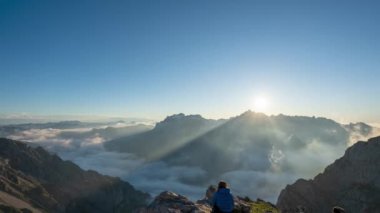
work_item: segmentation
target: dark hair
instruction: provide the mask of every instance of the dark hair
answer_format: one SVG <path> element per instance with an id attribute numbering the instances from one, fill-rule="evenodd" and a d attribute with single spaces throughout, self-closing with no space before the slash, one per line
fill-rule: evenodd
<path id="1" fill-rule="evenodd" d="M 218 185 L 218 189 L 223 188 L 227 188 L 228 186 L 226 182 L 224 181 L 220 181 Z"/>
<path id="2" fill-rule="evenodd" d="M 345 213 L 345 210 L 343 208 L 336 206 L 337 207 L 333 207 L 333 211 L 331 212 L 336 213 Z"/>

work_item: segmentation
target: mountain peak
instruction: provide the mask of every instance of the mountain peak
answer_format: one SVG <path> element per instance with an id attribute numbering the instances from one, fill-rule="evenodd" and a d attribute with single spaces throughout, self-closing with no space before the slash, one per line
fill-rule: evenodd
<path id="1" fill-rule="evenodd" d="M 186 115 L 183 113 L 178 113 L 180 114 L 176 114 L 169 116 L 166 117 L 163 122 L 168 121 L 178 120 L 185 119 L 204 119 L 201 115 L 197 114 L 193 115 Z"/>
<path id="2" fill-rule="evenodd" d="M 265 113 L 252 111 L 253 110 L 248 110 L 244 112 L 237 117 L 268 117 Z"/>
<path id="3" fill-rule="evenodd" d="M 202 116 L 198 114 L 194 115 L 186 115 L 183 113 L 178 113 L 180 114 L 176 114 L 169 116 L 167 116 L 163 121 L 159 122 L 156 124 L 156 128 L 159 128 L 168 125 L 177 125 L 179 121 L 181 123 L 184 122 L 203 122 L 208 120 L 202 117 Z"/>

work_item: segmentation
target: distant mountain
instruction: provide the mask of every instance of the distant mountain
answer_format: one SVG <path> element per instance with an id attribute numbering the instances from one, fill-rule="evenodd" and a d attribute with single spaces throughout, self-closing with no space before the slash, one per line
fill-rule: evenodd
<path id="1" fill-rule="evenodd" d="M 362 122 L 357 122 L 359 123 L 351 123 L 343 126 L 348 130 L 348 131 L 357 133 L 358 134 L 363 136 L 367 136 L 371 134 L 373 132 L 374 128 L 374 127 L 371 126 Z"/>
<path id="2" fill-rule="evenodd" d="M 284 212 L 296 212 L 296 209 L 303 209 L 306 213 L 325 212 L 329 212 L 333 206 L 339 206 L 344 207 L 347 213 L 371 213 L 380 212 L 380 163 L 379 159 L 380 151 L 380 137 L 376 137 L 368 140 L 368 142 L 359 142 L 348 148 L 343 157 L 337 160 L 325 169 L 323 173 L 318 175 L 312 180 L 306 180 L 302 179 L 298 180 L 293 184 L 286 187 L 281 193 L 278 199 L 277 206 Z"/>
<path id="3" fill-rule="evenodd" d="M 144 132 L 145 132 L 152 129 L 153 127 L 149 125 L 139 124 L 130 126 L 122 127 L 114 127 L 98 128 L 94 128 L 88 131 L 64 131 L 57 135 L 58 137 L 65 138 L 70 138 L 81 139 L 83 140 L 90 137 L 97 136 L 110 140 L 119 138 Z"/>
<path id="4" fill-rule="evenodd" d="M 362 122 L 357 122 L 359 123 L 350 123 L 346 125 L 343 125 L 343 126 L 350 134 L 350 144 L 348 145 L 351 145 L 358 141 L 365 140 L 369 139 L 367 138 L 375 137 L 380 135 L 380 129 L 376 127 L 371 126 Z"/>
<path id="5" fill-rule="evenodd" d="M 349 134 L 341 125 L 330 119 L 298 116 L 266 116 L 265 114 L 248 111 L 239 116 L 232 118 L 223 124 L 185 144 L 162 158 L 166 162 L 173 165 L 198 166 L 208 172 L 208 176 L 214 178 L 218 178 L 224 173 L 235 170 L 254 171 L 266 171 L 271 169 L 275 166 L 280 170 L 290 172 L 296 169 L 293 164 L 298 163 L 299 160 L 293 158 L 295 152 L 304 152 L 310 149 L 311 146 L 324 146 L 345 149 Z"/>
<path id="6" fill-rule="evenodd" d="M 102 175 L 94 171 L 84 171 L 72 162 L 61 160 L 58 156 L 50 154 L 41 147 L 36 148 L 32 148 L 22 142 L 1 138 L 0 141 L 0 210 L 7 212 L 18 212 L 16 211 L 28 212 L 27 210 L 34 212 L 130 212 L 145 205 L 149 195 L 136 190 L 128 183 L 120 180 L 121 179 Z"/>
<path id="7" fill-rule="evenodd" d="M 127 127 L 131 126 L 140 127 L 149 127 L 149 125 L 144 125 L 136 123 L 132 121 L 127 123 L 121 120 L 120 121 L 108 122 L 92 122 L 70 121 L 51 122 L 45 123 L 27 123 L 23 124 L 5 125 L 0 125 L 0 137 L 5 137 L 22 131 L 34 129 L 56 129 L 69 131 L 70 130 L 85 128 L 104 129 L 105 127 L 112 128 L 120 128 L 124 126 Z M 116 126 L 121 124 L 121 127 Z M 107 129 L 110 131 L 113 129 Z"/>
<path id="8" fill-rule="evenodd" d="M 92 126 L 97 125 L 101 125 L 101 123 L 90 123 L 73 120 L 74 121 L 61 121 L 57 122 L 37 123 L 28 123 L 22 124 L 4 125 L 0 126 L 3 127 L 13 128 L 22 129 L 30 129 L 34 128 L 41 129 L 48 128 L 63 129 L 74 128 L 87 127 L 91 124 Z"/>
<path id="9" fill-rule="evenodd" d="M 205 119 L 198 115 L 192 115 L 176 114 L 178 115 L 169 116 L 163 121 L 156 124 L 155 128 L 149 131 L 138 134 L 120 138 L 105 143 L 105 148 L 114 151 L 133 153 L 148 160 L 156 160 L 180 148 L 190 141 L 208 132 L 222 124 L 224 120 L 215 120 Z"/>

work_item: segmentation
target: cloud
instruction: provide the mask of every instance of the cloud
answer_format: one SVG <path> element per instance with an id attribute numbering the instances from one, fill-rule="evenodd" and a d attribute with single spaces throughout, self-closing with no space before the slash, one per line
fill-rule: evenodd
<path id="1" fill-rule="evenodd" d="M 272 171 L 268 171 L 264 172 L 260 171 L 242 170 L 236 170 L 238 171 L 233 171 L 223 174 L 221 178 L 229 183 L 232 193 L 236 195 L 243 196 L 248 196 L 253 199 L 260 198 L 268 201 L 275 202 L 280 191 L 285 185 L 294 182 L 298 177 L 293 174 L 283 172 L 279 173 Z"/>
<path id="2" fill-rule="evenodd" d="M 130 182 L 139 189 L 150 192 L 152 195 L 156 195 L 163 191 L 173 191 L 180 194 L 185 195 L 194 200 L 202 198 L 205 192 L 206 187 L 193 185 L 184 183 L 183 179 L 192 180 L 195 182 L 196 180 L 204 178 L 207 173 L 201 169 L 197 167 L 169 166 L 163 162 L 155 162 L 146 164 L 134 171 L 127 175 L 122 177 Z"/>
<path id="3" fill-rule="evenodd" d="M 84 169 L 91 169 L 107 175 L 117 176 L 129 182 L 138 189 L 148 192 L 154 196 L 165 190 L 172 191 L 187 196 L 193 200 L 202 198 L 209 184 L 216 184 L 222 178 L 229 183 L 234 194 L 242 196 L 248 196 L 253 199 L 261 198 L 275 203 L 280 190 L 292 183 L 299 178 L 311 178 L 323 171 L 325 167 L 341 156 L 354 139 L 360 137 L 364 140 L 373 135 L 380 134 L 380 129 L 374 128 L 370 135 L 364 136 L 355 131 L 351 132 L 350 143 L 332 143 L 329 139 L 316 137 L 302 140 L 296 136 L 278 132 L 274 134 L 275 143 L 270 141 L 256 142 L 255 149 L 244 153 L 245 146 L 237 144 L 232 148 L 234 152 L 242 153 L 235 159 L 225 159 L 232 161 L 240 162 L 241 167 L 210 178 L 210 173 L 196 166 L 170 166 L 163 162 L 148 162 L 129 153 L 121 153 L 106 151 L 103 147 L 103 143 L 113 137 L 113 133 L 105 132 L 110 127 L 120 129 L 128 127 L 125 123 L 113 123 L 115 124 L 92 128 L 56 129 L 52 128 L 40 129 L 29 129 L 13 132 L 8 137 L 17 140 L 32 142 L 45 148 L 49 151 L 56 153 L 65 160 L 70 160 L 77 164 Z M 332 130 L 326 134 L 333 136 L 337 132 Z"/>
<path id="4" fill-rule="evenodd" d="M 48 128 L 46 129 L 31 129 L 19 131 L 6 137 L 13 139 L 30 142 L 43 147 L 53 153 L 57 153 L 63 160 L 71 160 L 82 168 L 88 170 L 94 170 L 107 175 L 120 177 L 129 182 L 138 189 L 148 192 L 154 196 L 165 190 L 172 191 L 185 195 L 194 200 L 203 197 L 206 187 L 188 184 L 183 182 L 197 182 L 198 179 L 204 178 L 206 172 L 199 168 L 195 167 L 191 167 L 177 166 L 171 167 L 163 162 L 148 163 L 132 154 L 126 153 L 111 152 L 104 149 L 102 144 L 107 140 L 91 128 L 65 129 L 66 130 Z M 115 124 L 119 128 L 125 127 L 125 125 Z M 103 130 L 111 126 L 103 126 Z"/>

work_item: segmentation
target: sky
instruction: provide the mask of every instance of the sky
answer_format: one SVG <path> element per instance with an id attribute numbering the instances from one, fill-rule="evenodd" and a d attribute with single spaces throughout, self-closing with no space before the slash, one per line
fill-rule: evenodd
<path id="1" fill-rule="evenodd" d="M 235 0 L 150 0 L 128 1 L 70 0 L 60 1 L 0 0 L 0 115 L 14 117 L 26 115 L 51 116 L 63 115 L 143 117 L 159 119 L 174 113 L 199 114 L 209 118 L 226 118 L 237 115 L 249 109 L 270 114 L 313 115 L 331 118 L 341 122 L 362 121 L 373 123 L 380 123 L 380 86 L 379 82 L 380 72 L 380 3 L 373 1 L 322 0 L 318 1 L 297 0 Z"/>

